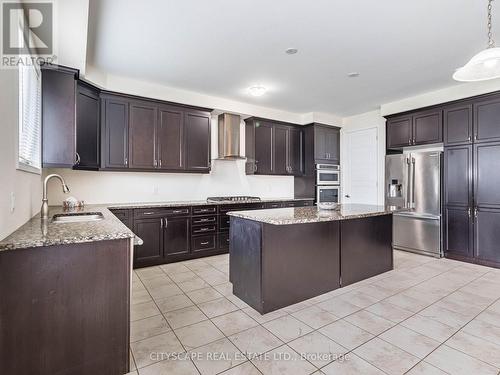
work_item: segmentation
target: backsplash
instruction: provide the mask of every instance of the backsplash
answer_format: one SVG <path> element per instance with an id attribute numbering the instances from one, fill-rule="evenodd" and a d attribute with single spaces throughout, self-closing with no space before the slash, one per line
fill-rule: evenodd
<path id="1" fill-rule="evenodd" d="M 78 171 L 66 169 L 44 169 L 44 176 L 50 173 L 57 173 L 63 176 L 71 191 L 69 194 L 63 194 L 57 181 L 50 181 L 49 186 L 49 205 L 60 205 L 65 198 L 73 196 L 90 204 L 136 202 L 150 202 L 180 200 L 205 200 L 207 196 L 250 195 L 265 198 L 293 198 L 294 190 L 293 176 L 246 176 L 245 171 L 245 161 L 225 161 L 213 160 L 211 174 L 115 172 Z"/>

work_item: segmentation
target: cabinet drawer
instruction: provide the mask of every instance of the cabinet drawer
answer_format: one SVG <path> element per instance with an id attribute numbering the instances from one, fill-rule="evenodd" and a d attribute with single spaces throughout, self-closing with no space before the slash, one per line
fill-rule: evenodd
<path id="1" fill-rule="evenodd" d="M 225 249 L 229 247 L 230 237 L 228 232 L 224 233 L 220 233 L 218 237 L 218 248 L 223 249 Z"/>
<path id="2" fill-rule="evenodd" d="M 141 209 L 134 209 L 134 217 L 137 218 L 158 217 L 175 216 L 186 216 L 190 214 L 190 207 L 177 207 L 175 208 L 163 208 Z"/>
<path id="3" fill-rule="evenodd" d="M 216 232 L 216 225 L 205 225 L 203 226 L 193 227 L 192 230 L 192 235 L 198 235 L 208 233 L 212 233 Z"/>
<path id="4" fill-rule="evenodd" d="M 213 215 L 215 216 L 207 216 L 193 217 L 192 220 L 192 225 L 214 224 L 217 222 L 217 216 Z"/>
<path id="5" fill-rule="evenodd" d="M 204 236 L 192 237 L 192 250 L 193 252 L 205 250 L 211 250 L 215 249 L 216 245 L 216 236 L 214 235 L 208 235 Z"/>
<path id="6" fill-rule="evenodd" d="M 193 215 L 205 215 L 216 214 L 217 211 L 217 207 L 215 206 L 205 206 L 201 207 L 193 207 Z"/>
<path id="7" fill-rule="evenodd" d="M 282 208 L 283 206 L 284 205 L 280 202 L 270 202 L 265 204 L 265 208 L 267 209 Z"/>

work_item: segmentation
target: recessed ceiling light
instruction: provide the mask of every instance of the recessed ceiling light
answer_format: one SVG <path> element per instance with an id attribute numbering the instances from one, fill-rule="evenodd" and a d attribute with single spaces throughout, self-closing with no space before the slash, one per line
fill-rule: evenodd
<path id="1" fill-rule="evenodd" d="M 346 75 L 350 78 L 354 78 L 359 77 L 360 73 L 358 72 L 351 72 Z"/>
<path id="2" fill-rule="evenodd" d="M 267 88 L 263 87 L 265 86 L 258 85 L 254 85 L 256 86 L 250 86 L 248 90 L 251 95 L 257 97 L 259 97 L 263 95 L 267 92 Z"/>
<path id="3" fill-rule="evenodd" d="M 285 53 L 290 55 L 295 54 L 299 51 L 298 50 L 297 48 L 289 48 L 285 50 Z"/>

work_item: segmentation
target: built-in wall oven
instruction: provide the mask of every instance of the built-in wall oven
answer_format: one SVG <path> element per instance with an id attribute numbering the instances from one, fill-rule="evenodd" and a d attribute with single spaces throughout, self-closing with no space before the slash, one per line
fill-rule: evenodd
<path id="1" fill-rule="evenodd" d="M 317 203 L 323 203 L 327 202 L 336 203 L 340 203 L 341 190 L 340 181 L 340 169 L 339 165 L 327 164 L 316 164 L 316 199 Z"/>
<path id="2" fill-rule="evenodd" d="M 339 165 L 323 164 L 316 164 L 316 185 L 340 185 L 340 169 Z"/>
<path id="3" fill-rule="evenodd" d="M 340 199 L 341 191 L 340 186 L 326 185 L 318 185 L 317 188 L 316 195 L 316 199 L 317 203 L 323 203 L 327 202 L 334 203 L 340 203 Z"/>

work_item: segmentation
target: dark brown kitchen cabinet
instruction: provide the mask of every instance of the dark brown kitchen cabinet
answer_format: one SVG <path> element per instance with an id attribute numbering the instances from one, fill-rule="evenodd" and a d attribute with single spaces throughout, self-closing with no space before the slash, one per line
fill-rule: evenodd
<path id="1" fill-rule="evenodd" d="M 274 160 L 273 170 L 274 174 L 284 175 L 289 173 L 289 166 L 288 143 L 288 127 L 284 126 L 274 126 L 273 131 L 274 131 L 273 144 L 273 162 Z"/>
<path id="2" fill-rule="evenodd" d="M 159 114 L 157 140 L 158 156 L 158 168 L 168 170 L 180 170 L 184 169 L 184 157 L 183 153 L 184 149 L 183 145 L 184 141 L 184 112 L 176 107 L 159 106 Z"/>
<path id="3" fill-rule="evenodd" d="M 314 127 L 314 154 L 316 163 L 338 164 L 340 161 L 340 128 L 325 125 L 315 124 Z"/>
<path id="4" fill-rule="evenodd" d="M 129 128 L 129 101 L 118 97 L 113 97 L 109 96 L 101 101 L 103 107 L 102 114 L 103 134 L 102 149 L 102 168 L 123 169 L 128 168 L 129 136 L 128 138 Z"/>
<path id="5" fill-rule="evenodd" d="M 175 259 L 190 252 L 190 217 L 168 217 L 164 218 L 163 237 L 164 257 L 164 261 L 168 262 L 171 258 Z"/>
<path id="6" fill-rule="evenodd" d="M 412 131 L 413 135 L 412 141 L 414 145 L 418 145 L 431 144 L 443 142 L 443 135 L 442 133 L 443 129 L 442 118 L 443 114 L 442 110 L 427 110 L 425 111 L 418 112 L 413 115 L 413 127 Z"/>
<path id="7" fill-rule="evenodd" d="M 486 99 L 474 102 L 474 142 L 479 143 L 496 141 L 500 141 L 500 98 L 497 96 L 492 99 Z"/>
<path id="8" fill-rule="evenodd" d="M 500 241 L 500 209 L 496 209 L 478 208 L 474 216 L 475 225 L 474 226 L 474 257 L 484 262 L 489 265 L 500 267 L 500 249 L 499 245 Z"/>
<path id="9" fill-rule="evenodd" d="M 77 162 L 76 151 L 75 105 L 78 71 L 66 68 L 45 66 L 42 70 L 41 94 L 42 98 L 42 167 L 54 167 L 71 168 Z"/>
<path id="10" fill-rule="evenodd" d="M 201 172 L 209 172 L 210 170 L 211 159 L 210 152 L 210 139 L 211 119 L 208 113 L 193 111 L 185 112 L 184 122 L 186 170 Z"/>
<path id="11" fill-rule="evenodd" d="M 288 147 L 288 164 L 289 168 L 288 173 L 294 175 L 302 175 L 304 172 L 304 133 L 302 129 L 290 127 L 288 130 L 288 139 L 287 143 Z"/>
<path id="12" fill-rule="evenodd" d="M 99 168 L 100 164 L 100 105 L 99 90 L 92 86 L 78 80 L 77 86 L 76 103 L 76 163 L 74 166 L 75 169 L 91 169 L 95 170 Z"/>
<path id="13" fill-rule="evenodd" d="M 409 146 L 432 144 L 443 142 L 443 113 L 442 109 L 433 109 L 429 110 L 417 111 L 411 114 L 390 118 L 386 122 L 387 131 L 387 148 L 398 149 Z"/>
<path id="14" fill-rule="evenodd" d="M 476 207 L 481 208 L 493 208 L 500 209 L 500 142 L 494 143 L 482 143 L 474 145 L 474 174 L 473 178 L 474 182 L 474 201 Z"/>
<path id="15" fill-rule="evenodd" d="M 412 116 L 404 116 L 400 117 L 388 119 L 386 124 L 387 130 L 387 148 L 399 148 L 409 146 L 412 144 Z"/>
<path id="16" fill-rule="evenodd" d="M 158 106 L 147 102 L 131 101 L 129 104 L 129 160 L 128 167 L 140 169 L 143 168 L 149 169 L 157 167 L 157 160 L 156 147 L 158 112 Z"/>
<path id="17" fill-rule="evenodd" d="M 473 256 L 473 234 L 474 228 L 472 218 L 472 212 L 470 208 L 465 206 L 447 206 L 444 210 L 445 215 L 444 220 L 445 224 L 444 235 L 444 249 L 445 255 L 449 257 L 452 256 L 470 258 Z"/>
<path id="18" fill-rule="evenodd" d="M 260 121 L 255 121 L 254 129 L 255 135 L 254 139 L 256 143 L 252 144 L 246 143 L 249 149 L 253 147 L 255 156 L 254 167 L 253 173 L 267 175 L 274 174 L 273 159 L 273 142 L 274 144 L 273 135 L 274 135 L 272 122 Z"/>
<path id="19" fill-rule="evenodd" d="M 163 252 L 164 235 L 163 231 L 164 223 L 162 217 L 155 217 L 151 218 L 134 218 L 134 233 L 143 240 L 143 244 L 140 246 L 135 246 L 134 251 L 134 268 L 154 265 L 164 263 L 164 250 Z"/>
<path id="20" fill-rule="evenodd" d="M 444 189 L 445 193 L 444 200 L 447 206 L 451 205 L 455 206 L 470 207 L 472 204 L 472 191 L 473 187 L 472 183 L 473 163 L 472 146 L 466 145 L 460 146 L 446 147 L 444 155 Z"/>
<path id="21" fill-rule="evenodd" d="M 500 238 L 500 188 L 500 172 L 498 168 L 498 160 L 500 160 L 500 142 L 491 142 L 489 143 L 477 143 L 457 146 L 445 147 L 444 163 L 445 167 L 444 184 L 445 213 L 444 222 L 444 250 L 447 257 L 500 267 L 500 250 L 497 245 Z"/>
<path id="22" fill-rule="evenodd" d="M 245 128 L 246 140 L 246 155 L 247 159 L 246 168 L 246 174 L 273 175 L 301 175 L 303 172 L 304 161 L 303 130 L 298 126 L 262 119 L 251 118 L 245 120 L 246 124 Z"/>
<path id="23" fill-rule="evenodd" d="M 444 146 L 450 146 L 470 143 L 472 142 L 473 126 L 473 106 L 469 103 L 461 103 L 444 108 L 443 114 L 444 124 Z"/>

